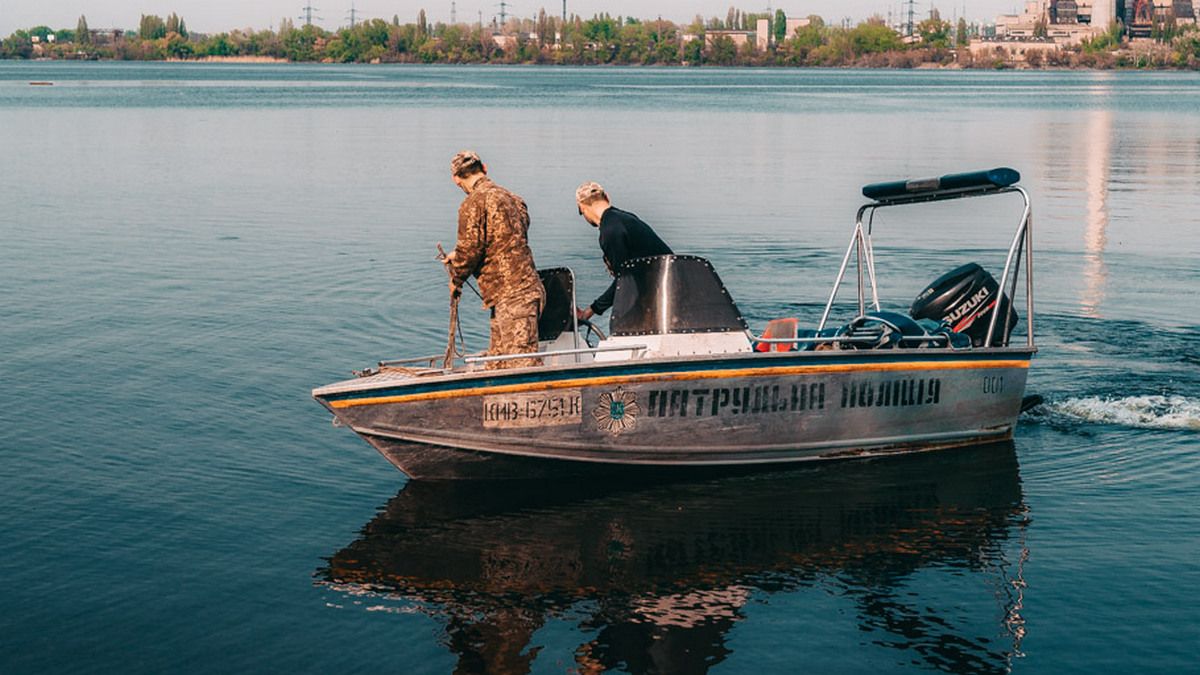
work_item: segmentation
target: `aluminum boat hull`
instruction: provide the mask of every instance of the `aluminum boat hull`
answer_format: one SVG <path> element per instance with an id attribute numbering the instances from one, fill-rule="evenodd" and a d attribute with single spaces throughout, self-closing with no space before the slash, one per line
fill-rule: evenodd
<path id="1" fill-rule="evenodd" d="M 915 452 L 1010 438 L 1019 414 L 1033 347 L 961 350 L 925 349 L 801 352 L 656 359 L 497 371 L 480 371 L 418 377 L 386 373 L 316 388 L 312 395 L 402 471 L 414 478 L 523 478 L 563 473 L 583 473 L 633 467 L 670 467 L 758 466 Z"/>

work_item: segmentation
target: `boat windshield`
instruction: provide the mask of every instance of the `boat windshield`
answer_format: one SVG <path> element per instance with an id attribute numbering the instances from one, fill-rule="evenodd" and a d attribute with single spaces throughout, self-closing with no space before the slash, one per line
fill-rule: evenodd
<path id="1" fill-rule="evenodd" d="M 619 270 L 609 332 L 616 336 L 745 331 L 747 326 L 737 307 L 710 263 L 706 259 L 693 256 L 671 255 L 635 259 L 628 262 Z"/>

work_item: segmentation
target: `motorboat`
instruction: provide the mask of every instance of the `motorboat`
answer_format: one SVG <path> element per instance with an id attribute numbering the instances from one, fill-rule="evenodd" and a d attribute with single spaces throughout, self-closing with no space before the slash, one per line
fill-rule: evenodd
<path id="1" fill-rule="evenodd" d="M 794 316 L 770 320 L 760 334 L 752 330 L 710 262 L 697 256 L 671 255 L 632 260 L 617 271 L 617 285 L 608 333 L 575 318 L 574 276 L 568 268 L 541 270 L 548 302 L 539 322 L 539 351 L 533 354 L 438 356 L 382 361 L 346 380 L 313 389 L 313 397 L 408 476 L 419 479 L 516 478 L 641 467 L 706 468 L 750 467 L 917 452 L 1010 439 L 1022 408 L 1027 374 L 1034 354 L 1031 202 L 1016 170 L 1002 168 L 866 185 L 851 236 L 818 325 L 803 330 Z M 978 264 L 966 264 L 940 277 L 917 295 L 908 312 L 884 310 L 880 303 L 873 240 L 876 213 L 881 209 L 924 203 L 1012 194 L 1024 205 L 998 281 Z M 1024 292 L 1025 341 L 1013 345 L 1009 339 L 1021 318 L 1013 307 L 1019 290 Z M 488 363 L 537 356 L 541 366 L 490 370 Z M 857 280 L 856 303 L 836 302 L 849 276 Z M 830 321 L 835 306 L 855 311 L 844 324 Z"/>

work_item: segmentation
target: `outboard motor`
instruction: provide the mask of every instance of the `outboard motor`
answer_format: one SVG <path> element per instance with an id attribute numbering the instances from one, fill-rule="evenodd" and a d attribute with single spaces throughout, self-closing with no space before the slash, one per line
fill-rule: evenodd
<path id="1" fill-rule="evenodd" d="M 1000 294 L 999 285 L 989 273 L 976 263 L 968 263 L 940 277 L 918 295 L 910 310 L 911 316 L 916 319 L 928 319 L 947 323 L 953 331 L 969 335 L 974 346 L 983 346 L 994 307 L 999 303 L 1001 315 L 998 320 L 991 345 L 999 346 L 1007 343 L 1009 335 L 1017 323 L 1018 316 L 1007 297 Z"/>

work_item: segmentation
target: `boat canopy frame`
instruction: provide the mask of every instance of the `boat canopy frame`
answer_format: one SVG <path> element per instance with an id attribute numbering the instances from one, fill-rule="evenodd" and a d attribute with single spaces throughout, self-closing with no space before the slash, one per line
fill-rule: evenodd
<path id="1" fill-rule="evenodd" d="M 858 208 L 853 233 L 819 323 L 818 332 L 825 328 L 853 254 L 856 262 L 858 310 L 860 317 L 867 313 L 866 283 L 870 285 L 872 305 L 875 311 L 881 311 L 877 284 L 872 236 L 875 213 L 881 208 L 977 197 L 1019 194 L 1023 201 L 1022 215 L 1009 248 L 999 284 L 999 292 L 1008 296 L 1010 304 L 1014 299 L 1020 274 L 1024 270 L 1026 307 L 1027 347 L 1034 348 L 1033 244 L 1032 239 L 1032 205 L 1028 192 L 1017 184 L 1021 176 L 1014 169 L 998 168 L 990 170 L 959 174 L 951 174 L 936 178 L 879 183 L 863 186 L 863 195 L 873 200 Z M 990 318 L 984 345 L 991 347 L 1001 312 L 996 311 Z M 1004 330 L 1002 347 L 1009 347 L 1008 330 Z"/>

